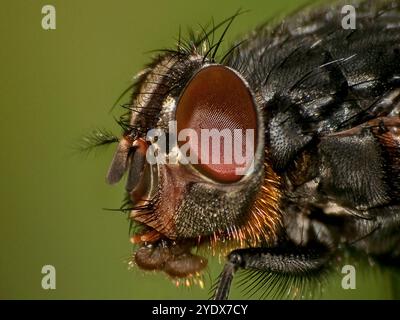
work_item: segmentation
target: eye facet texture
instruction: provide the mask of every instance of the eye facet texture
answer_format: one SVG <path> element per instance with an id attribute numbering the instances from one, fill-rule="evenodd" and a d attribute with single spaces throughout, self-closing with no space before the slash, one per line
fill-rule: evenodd
<path id="1" fill-rule="evenodd" d="M 197 134 L 197 141 L 189 138 L 190 149 L 197 157 L 198 163 L 195 167 L 212 179 L 224 183 L 232 183 L 238 181 L 242 177 L 236 170 L 251 162 L 255 152 L 246 152 L 246 129 L 253 130 L 254 136 L 251 142 L 255 148 L 257 137 L 257 116 L 252 96 L 244 81 L 233 71 L 228 68 L 217 65 L 211 65 L 200 70 L 188 84 L 180 98 L 176 112 L 178 134 L 184 129 L 193 129 Z M 218 130 L 221 136 L 232 138 L 220 138 L 219 145 L 210 137 L 205 136 L 201 129 Z M 234 154 L 235 147 L 247 161 L 236 161 Z M 208 139 L 208 148 L 202 148 L 201 137 Z M 216 153 L 218 162 L 212 160 Z M 224 147 L 232 147 L 230 151 Z M 219 149 L 219 156 L 215 151 Z M 210 136 L 214 136 L 210 130 Z M 219 137 L 217 133 L 215 137 Z M 201 161 L 207 159 L 209 161 Z"/>

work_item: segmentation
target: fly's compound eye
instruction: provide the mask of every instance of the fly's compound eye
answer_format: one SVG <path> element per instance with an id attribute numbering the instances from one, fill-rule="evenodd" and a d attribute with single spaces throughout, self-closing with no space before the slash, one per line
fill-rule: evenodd
<path id="1" fill-rule="evenodd" d="M 233 183 L 239 181 L 248 170 L 249 166 L 253 163 L 255 148 L 257 141 L 257 114 L 254 99 L 245 81 L 235 71 L 220 65 L 210 65 L 197 72 L 189 82 L 183 92 L 178 102 L 176 113 L 178 140 L 181 150 L 185 150 L 182 145 L 186 145 L 191 157 L 196 157 L 194 167 L 212 180 L 222 183 Z M 195 132 L 194 136 L 186 133 Z M 182 141 L 185 136 L 186 140 Z"/>

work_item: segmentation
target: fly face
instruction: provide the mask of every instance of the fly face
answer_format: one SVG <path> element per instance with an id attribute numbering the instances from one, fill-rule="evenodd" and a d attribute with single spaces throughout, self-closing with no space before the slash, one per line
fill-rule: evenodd
<path id="1" fill-rule="evenodd" d="M 261 111 L 245 79 L 230 67 L 212 63 L 197 53 L 185 54 L 174 53 L 165 55 L 141 77 L 129 108 L 130 121 L 126 131 L 119 143 L 107 176 L 107 181 L 112 185 L 127 174 L 126 187 L 132 207 L 130 218 L 143 227 L 140 233 L 133 235 L 131 242 L 147 246 L 152 243 L 151 248 L 141 248 L 136 255 L 136 263 L 144 269 L 156 269 L 165 264 L 169 256 L 182 258 L 182 254 L 172 253 L 167 244 L 172 242 L 183 244 L 186 264 L 193 266 L 187 271 L 182 270 L 182 264 L 168 274 L 181 276 L 191 274 L 206 265 L 190 252 L 189 242 L 193 245 L 220 239 L 233 240 L 239 243 L 269 241 L 273 238 L 278 222 L 273 214 L 253 208 L 255 197 L 265 183 L 264 162 L 264 129 Z M 154 246 L 162 248 L 154 254 Z"/>

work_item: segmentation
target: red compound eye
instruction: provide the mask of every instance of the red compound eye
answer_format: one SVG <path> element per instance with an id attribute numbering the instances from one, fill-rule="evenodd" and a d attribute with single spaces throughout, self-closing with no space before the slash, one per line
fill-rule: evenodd
<path id="1" fill-rule="evenodd" d="M 178 141 L 180 147 L 189 144 L 190 155 L 194 154 L 198 162 L 195 167 L 212 179 L 220 182 L 229 183 L 236 182 L 242 178 L 246 168 L 252 163 L 257 141 L 257 116 L 252 96 L 244 81 L 232 70 L 223 66 L 213 65 L 201 69 L 189 82 L 181 96 L 176 111 L 178 138 L 182 129 L 192 129 L 197 135 L 197 140 L 191 136 L 183 141 Z M 241 156 L 236 158 L 235 152 Z M 208 140 L 208 145 L 203 143 Z"/>

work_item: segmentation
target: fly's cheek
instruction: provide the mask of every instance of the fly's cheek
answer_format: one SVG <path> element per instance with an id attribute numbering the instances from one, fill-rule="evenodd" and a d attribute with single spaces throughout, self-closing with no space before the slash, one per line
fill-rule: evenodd
<path id="1" fill-rule="evenodd" d="M 189 82 L 179 100 L 176 111 L 176 116 L 179 146 L 182 151 L 187 150 L 186 156 L 189 155 L 192 164 L 195 158 L 195 167 L 211 179 L 224 183 L 231 183 L 240 180 L 246 170 L 253 161 L 255 148 L 257 141 L 257 115 L 254 100 L 244 80 L 232 70 L 226 67 L 218 65 L 211 65 L 200 70 Z"/>

